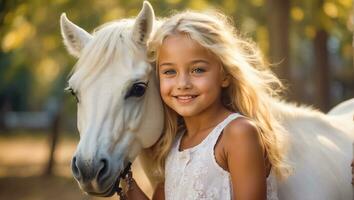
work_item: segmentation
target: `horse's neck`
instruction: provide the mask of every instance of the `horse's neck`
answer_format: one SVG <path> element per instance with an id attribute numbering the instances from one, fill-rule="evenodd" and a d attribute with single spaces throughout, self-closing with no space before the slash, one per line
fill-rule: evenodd
<path id="1" fill-rule="evenodd" d="M 354 139 L 354 133 L 347 130 L 354 130 L 354 127 L 352 121 L 352 116 L 333 116 L 324 114 L 324 113 L 309 107 L 301 106 L 297 106 L 294 104 L 274 100 L 269 103 L 270 108 L 274 115 L 277 120 L 292 134 L 296 134 L 299 132 L 305 132 L 302 130 L 307 130 L 311 131 L 321 129 L 320 132 L 324 130 L 336 129 L 337 131 L 341 130 L 345 134 Z"/>
<path id="2" fill-rule="evenodd" d="M 283 121 L 287 121 L 298 120 L 315 119 L 317 120 L 326 118 L 325 114 L 321 112 L 310 107 L 300 106 L 293 104 L 295 103 L 290 103 L 276 99 L 271 99 L 273 100 L 269 101 L 271 112 L 273 113 L 277 120 Z"/>

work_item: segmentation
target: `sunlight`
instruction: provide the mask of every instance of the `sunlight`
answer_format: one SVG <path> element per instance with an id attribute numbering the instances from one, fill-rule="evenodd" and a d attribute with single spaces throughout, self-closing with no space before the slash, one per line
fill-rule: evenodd
<path id="1" fill-rule="evenodd" d="M 35 32 L 35 28 L 27 21 L 22 16 L 18 16 L 15 20 L 14 26 L 13 30 L 7 33 L 3 39 L 2 44 L 2 48 L 4 52 L 7 52 L 18 48 L 23 45 L 23 43 L 31 37 Z"/>
<path id="2" fill-rule="evenodd" d="M 121 18 L 124 14 L 124 10 L 120 9 L 122 8 L 116 7 L 114 8 L 113 8 L 109 10 L 105 13 L 104 14 L 102 18 L 102 21 L 107 22 L 105 21 L 110 21 L 115 20 Z"/>
<path id="3" fill-rule="evenodd" d="M 339 0 L 339 3 L 346 7 L 352 7 L 352 0 Z"/>
<path id="4" fill-rule="evenodd" d="M 299 7 L 293 7 L 291 10 L 291 16 L 293 20 L 298 22 L 303 20 L 304 18 L 304 14 L 303 10 Z"/>
<path id="5" fill-rule="evenodd" d="M 36 70 L 36 75 L 37 79 L 41 84 L 42 85 L 47 85 L 57 77 L 60 71 L 60 66 L 59 68 L 57 61 L 56 63 L 54 59 L 47 57 L 40 61 L 40 62 Z"/>
<path id="6" fill-rule="evenodd" d="M 255 7 L 260 7 L 264 5 L 264 0 L 251 0 L 252 5 L 257 6 Z"/>
<path id="7" fill-rule="evenodd" d="M 316 31 L 314 27 L 310 25 L 309 25 L 305 27 L 305 33 L 307 37 L 311 39 L 315 37 L 316 33 Z"/>
<path id="8" fill-rule="evenodd" d="M 209 4 L 204 0 L 193 0 L 195 1 L 190 1 L 188 8 L 189 6 L 191 9 L 195 9 L 199 10 L 208 8 Z"/>
<path id="9" fill-rule="evenodd" d="M 181 0 L 166 0 L 167 3 L 172 4 L 177 4 L 181 2 Z"/>
<path id="10" fill-rule="evenodd" d="M 324 2 L 323 8 L 324 12 L 330 17 L 332 18 L 336 18 L 338 15 L 338 10 L 335 4 L 331 2 L 326 2 L 325 4 Z"/>

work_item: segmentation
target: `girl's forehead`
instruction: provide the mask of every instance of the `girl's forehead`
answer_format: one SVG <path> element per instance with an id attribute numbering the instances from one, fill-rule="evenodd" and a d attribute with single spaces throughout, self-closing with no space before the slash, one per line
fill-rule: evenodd
<path id="1" fill-rule="evenodd" d="M 213 59 L 213 57 L 216 57 L 212 52 L 203 46 L 199 44 L 196 40 L 192 39 L 188 34 L 182 33 L 178 33 L 176 34 L 170 35 L 165 38 L 162 44 L 159 49 L 159 59 L 162 57 L 171 56 L 175 57 L 176 56 L 192 56 L 208 57 L 209 59 Z"/>
<path id="2" fill-rule="evenodd" d="M 187 44 L 189 45 L 185 47 L 187 47 L 191 46 L 195 47 L 202 48 L 202 47 L 197 41 L 193 40 L 189 34 L 185 33 L 174 33 L 176 34 L 168 35 L 163 41 L 162 46 L 165 46 L 171 44 L 177 44 L 184 43 L 182 44 Z"/>

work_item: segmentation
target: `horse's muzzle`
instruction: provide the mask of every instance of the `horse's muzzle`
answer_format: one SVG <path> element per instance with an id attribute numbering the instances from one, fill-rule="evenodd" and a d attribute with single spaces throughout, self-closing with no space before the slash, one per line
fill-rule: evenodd
<path id="1" fill-rule="evenodd" d="M 101 157 L 101 158 L 93 160 L 84 160 L 74 155 L 71 165 L 72 169 L 72 173 L 74 177 L 79 183 L 82 189 L 86 192 L 93 195 L 98 196 L 103 196 L 112 195 L 112 189 L 114 191 L 114 182 L 112 174 L 112 168 L 108 158 Z"/>

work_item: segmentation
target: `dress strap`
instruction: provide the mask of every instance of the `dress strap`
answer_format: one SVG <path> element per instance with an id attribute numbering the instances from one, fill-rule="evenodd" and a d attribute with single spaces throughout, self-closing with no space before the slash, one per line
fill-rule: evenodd
<path id="1" fill-rule="evenodd" d="M 228 124 L 233 120 L 240 116 L 243 116 L 238 113 L 232 113 L 216 126 L 200 143 L 193 147 L 183 150 L 183 152 L 190 151 L 188 152 L 193 152 L 201 147 L 201 146 L 210 145 L 210 143 L 212 143 L 211 145 L 214 146 L 217 139 L 224 128 L 227 124 Z M 184 133 L 182 131 L 181 133 L 177 135 L 175 145 L 173 148 L 174 148 L 176 152 L 180 152 L 179 149 L 180 144 L 182 137 Z"/>
<path id="2" fill-rule="evenodd" d="M 218 125 L 212 134 L 209 142 L 211 142 L 212 150 L 214 150 L 215 145 L 218 139 L 223 131 L 223 130 L 230 122 L 239 117 L 243 117 L 244 116 L 238 113 L 232 113 L 223 121 Z"/>

